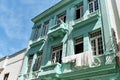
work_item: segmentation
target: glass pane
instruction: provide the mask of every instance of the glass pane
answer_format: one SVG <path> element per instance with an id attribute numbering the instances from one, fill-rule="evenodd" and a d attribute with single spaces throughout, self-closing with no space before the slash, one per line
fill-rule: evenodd
<path id="1" fill-rule="evenodd" d="M 103 44 L 102 46 L 103 42 L 102 44 L 102 38 L 100 38 L 102 37 L 98 38 L 98 48 L 99 54 L 103 54 Z"/>
<path id="2" fill-rule="evenodd" d="M 98 0 L 95 0 L 94 3 L 95 11 L 98 10 Z"/>
<path id="3" fill-rule="evenodd" d="M 53 48 L 52 53 L 52 63 L 56 63 L 57 62 L 61 63 L 62 50 L 62 45 L 58 46 L 57 46 Z"/>
<path id="4" fill-rule="evenodd" d="M 93 12 L 93 3 L 89 3 L 89 11 L 90 13 Z"/>
<path id="5" fill-rule="evenodd" d="M 92 50 L 95 56 L 96 54 L 96 40 L 92 40 L 91 42 Z"/>
<path id="6" fill-rule="evenodd" d="M 78 19 L 82 17 L 83 15 L 83 4 L 78 5 L 75 7 L 77 7 L 76 10 L 76 19 Z"/>

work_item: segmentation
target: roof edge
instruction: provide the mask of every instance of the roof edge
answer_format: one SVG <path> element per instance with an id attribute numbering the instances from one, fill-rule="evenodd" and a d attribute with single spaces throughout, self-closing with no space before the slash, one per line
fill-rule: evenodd
<path id="1" fill-rule="evenodd" d="M 32 19 L 31 18 L 32 22 L 36 23 L 38 20 L 39 20 L 43 18 L 47 15 L 49 15 L 57 9 L 68 3 L 72 1 L 75 1 L 73 0 L 61 0 L 61 1 L 49 8 L 35 17 Z"/>

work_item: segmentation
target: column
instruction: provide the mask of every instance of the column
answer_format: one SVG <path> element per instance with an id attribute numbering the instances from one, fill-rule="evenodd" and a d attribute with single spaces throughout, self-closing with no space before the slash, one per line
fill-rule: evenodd
<path id="1" fill-rule="evenodd" d="M 49 26 L 48 30 L 51 30 L 49 29 L 53 26 L 53 22 L 54 18 L 52 17 L 49 22 Z"/>
<path id="2" fill-rule="evenodd" d="M 75 14 L 75 10 L 76 12 L 75 7 L 77 6 L 73 5 L 70 9 L 69 16 L 69 25 L 70 25 L 74 24 Z"/>
<path id="3" fill-rule="evenodd" d="M 88 14 L 89 14 L 88 4 L 88 0 L 83 0 L 83 4 L 84 12 L 84 19 L 86 19 Z"/>
<path id="4" fill-rule="evenodd" d="M 56 25 L 57 16 L 55 15 L 52 22 L 52 25 Z"/>
<path id="5" fill-rule="evenodd" d="M 92 50 L 91 49 L 91 44 L 90 46 L 89 36 L 88 35 L 90 34 L 86 33 L 84 35 L 84 51 Z"/>

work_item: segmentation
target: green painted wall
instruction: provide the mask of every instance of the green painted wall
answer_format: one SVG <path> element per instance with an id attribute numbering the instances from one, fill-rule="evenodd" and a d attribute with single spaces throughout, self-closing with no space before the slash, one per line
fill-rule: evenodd
<path id="1" fill-rule="evenodd" d="M 28 55 L 33 54 L 35 54 L 34 57 L 32 65 L 32 67 L 35 62 L 35 58 L 36 60 L 37 55 L 36 55 L 38 51 L 43 51 L 43 52 L 40 71 L 38 73 L 34 73 L 38 75 L 36 78 L 38 80 L 118 80 L 120 79 L 119 75 L 120 77 L 119 71 L 117 66 L 115 57 L 114 56 L 115 52 L 110 51 L 108 52 L 110 55 L 105 55 L 107 50 L 110 46 L 109 45 L 110 42 L 110 45 L 113 44 L 112 34 L 111 30 L 111 26 L 109 22 L 109 16 L 107 12 L 107 5 L 106 0 L 99 0 L 99 10 L 91 14 L 89 14 L 88 5 L 88 0 L 83 0 L 84 8 L 84 14 L 83 18 L 76 20 L 75 19 L 75 6 L 79 3 L 83 1 L 81 0 L 71 0 L 65 1 L 67 0 L 62 0 L 61 2 L 57 4 L 55 8 L 52 7 L 52 9 L 48 10 L 40 15 L 33 19 L 33 22 L 35 22 L 31 36 L 30 41 L 28 48 L 28 52 L 27 52 L 25 57 L 23 67 L 20 76 L 19 80 L 25 80 L 22 78 L 26 78 L 23 76 L 26 75 L 27 68 L 28 64 Z M 68 56 L 70 55 L 74 55 L 74 38 L 81 36 L 83 36 L 84 46 L 84 51 L 88 51 L 91 50 L 89 35 L 89 33 L 99 29 L 101 29 L 103 41 L 104 49 L 104 54 L 97 57 L 100 57 L 101 61 L 103 61 L 100 66 L 92 68 L 86 67 L 88 68 L 80 68 L 78 69 L 74 67 L 75 63 L 74 62 L 63 64 L 65 63 L 59 64 L 60 63 L 54 64 L 52 64 L 50 63 L 51 59 L 51 51 L 52 47 L 57 45 L 62 44 L 63 45 L 62 52 L 62 57 Z M 44 22 L 48 21 L 49 20 L 50 21 L 49 26 L 49 31 L 52 31 L 51 29 L 55 24 L 56 26 L 56 21 L 57 15 L 66 11 L 66 24 L 68 27 L 68 31 L 66 32 L 64 27 L 62 27 L 64 28 L 57 30 L 62 32 L 59 32 L 58 33 L 56 29 L 53 30 L 53 34 L 52 32 L 50 36 L 48 33 L 46 36 L 41 36 L 43 28 Z M 40 37 L 35 41 L 32 40 L 34 32 L 36 25 L 38 25 L 41 24 L 41 26 Z M 113 59 L 111 63 L 110 64 L 106 64 L 107 58 Z M 29 79 L 32 78 L 33 74 L 32 68 L 31 66 L 31 71 L 29 75 Z M 35 48 L 31 48 L 32 45 L 36 45 Z M 43 15 L 45 14 L 48 16 L 47 17 Z M 51 36 L 53 35 L 54 33 L 54 36 Z"/>

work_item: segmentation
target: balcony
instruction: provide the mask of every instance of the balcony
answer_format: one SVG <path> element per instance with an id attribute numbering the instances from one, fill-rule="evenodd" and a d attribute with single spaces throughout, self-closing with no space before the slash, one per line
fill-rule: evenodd
<path id="1" fill-rule="evenodd" d="M 32 41 L 29 42 L 29 44 L 30 46 L 35 45 L 38 43 L 43 43 L 44 42 L 46 38 L 45 37 L 41 37 L 36 40 Z"/>
<path id="2" fill-rule="evenodd" d="M 48 32 L 48 36 L 51 38 L 55 38 L 59 36 L 62 37 L 67 33 L 68 29 L 68 25 L 66 23 L 62 22 L 61 24 L 58 24 L 54 26 L 51 28 L 50 29 Z"/>
<path id="3" fill-rule="evenodd" d="M 110 54 L 105 54 L 97 56 L 92 55 L 92 52 L 90 51 L 85 51 L 87 52 L 80 53 L 78 54 L 65 57 L 62 59 L 64 66 L 64 71 L 65 73 L 68 72 L 82 70 L 91 68 L 100 67 L 98 68 L 102 67 L 100 68 L 106 67 L 110 67 L 110 65 L 115 64 L 115 54 L 111 52 Z"/>
<path id="4" fill-rule="evenodd" d="M 37 53 L 37 52 L 42 50 L 44 46 L 45 42 L 45 40 L 46 39 L 42 38 L 38 41 L 36 41 L 29 45 L 29 49 L 28 49 L 27 53 L 32 54 Z"/>
<path id="5" fill-rule="evenodd" d="M 107 73 L 111 73 L 115 71 L 116 71 L 116 63 L 115 59 L 116 61 L 115 54 L 112 52 L 108 53 L 110 54 L 105 54 L 97 56 L 92 55 L 91 52 L 92 51 L 85 51 L 87 52 L 80 53 L 78 54 L 65 57 L 62 59 L 63 63 L 62 70 L 62 74 L 58 77 L 61 78 L 65 78 L 69 76 L 70 79 L 74 79 L 74 77 L 79 77 L 77 76 L 84 78 L 88 77 L 86 76 L 91 76 L 100 74 L 105 75 Z"/>
<path id="6" fill-rule="evenodd" d="M 86 18 L 82 17 L 80 19 L 76 20 L 75 21 L 73 25 L 73 29 L 74 27 L 75 29 L 79 27 L 81 27 L 94 21 L 97 21 L 99 16 L 99 11 L 98 10 L 94 12 L 88 14 Z"/>
<path id="7" fill-rule="evenodd" d="M 52 64 L 41 67 L 41 73 L 40 71 L 38 75 L 40 79 L 50 80 L 51 78 L 55 77 L 56 78 L 61 72 L 61 64 L 57 63 L 53 64 Z"/>

